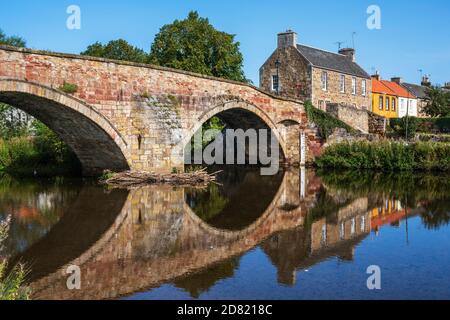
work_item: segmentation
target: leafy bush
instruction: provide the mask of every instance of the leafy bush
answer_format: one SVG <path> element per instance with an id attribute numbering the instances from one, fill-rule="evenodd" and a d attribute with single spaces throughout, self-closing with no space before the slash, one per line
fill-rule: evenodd
<path id="1" fill-rule="evenodd" d="M 29 292 L 28 288 L 24 287 L 23 284 L 27 273 L 23 265 L 18 265 L 11 270 L 8 274 L 4 274 L 7 268 L 6 258 L 3 261 L 0 255 L 0 300 L 29 300 Z M 0 222 L 0 254 L 3 250 L 2 243 L 6 240 L 9 228 L 10 218 L 5 221 Z"/>
<path id="2" fill-rule="evenodd" d="M 372 143 L 367 142 L 341 143 L 330 146 L 324 152 L 315 162 L 316 166 L 320 168 L 370 169 L 385 171 L 394 171 L 423 170 L 430 171 L 434 170 L 439 171 L 450 171 L 450 144 L 442 143 L 421 142 L 412 144 L 385 141 Z"/>
<path id="3" fill-rule="evenodd" d="M 409 136 L 413 136 L 416 132 L 425 133 L 446 133 L 450 132 L 450 118 L 422 118 L 408 117 L 408 128 Z M 405 136 L 406 122 L 406 117 L 402 118 L 389 119 L 390 127 L 395 133 L 402 136 Z"/>
<path id="4" fill-rule="evenodd" d="M 74 84 L 65 82 L 64 83 L 60 88 L 60 90 L 68 94 L 72 94 L 78 91 L 78 86 Z"/>
<path id="5" fill-rule="evenodd" d="M 7 140 L 0 139 L 0 170 L 18 176 L 28 176 L 37 175 L 42 176 L 80 174 L 81 166 L 76 156 L 64 143 L 56 134 L 40 122 L 35 122 L 33 126 L 34 130 L 34 137 L 29 137 L 25 136 L 12 138 Z"/>
<path id="6" fill-rule="evenodd" d="M 354 132 L 354 129 L 342 121 L 319 109 L 313 106 L 310 101 L 306 101 L 304 105 L 307 115 L 309 120 L 317 125 L 320 135 L 323 139 L 327 139 L 329 135 L 331 135 L 334 129 L 339 128 L 343 128 L 350 132 Z"/>

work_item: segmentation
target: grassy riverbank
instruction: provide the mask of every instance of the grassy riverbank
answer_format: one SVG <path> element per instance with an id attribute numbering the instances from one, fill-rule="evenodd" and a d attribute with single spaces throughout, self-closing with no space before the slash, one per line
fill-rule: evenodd
<path id="1" fill-rule="evenodd" d="M 381 141 L 383 142 L 367 142 L 341 143 L 333 145 L 327 148 L 321 156 L 315 161 L 315 165 L 320 168 L 359 169 L 370 169 L 390 172 L 391 171 L 411 171 L 415 170 L 432 171 L 450 171 L 450 144 L 446 143 L 422 142 L 412 143 L 408 144 L 401 142 Z"/>
<path id="2" fill-rule="evenodd" d="M 23 286 L 23 284 L 27 273 L 23 266 L 19 265 L 15 267 L 7 274 L 5 272 L 7 268 L 6 258 L 2 258 L 1 254 L 3 250 L 3 242 L 6 240 L 9 228 L 9 219 L 5 221 L 0 221 L 0 300 L 28 300 L 30 294 L 29 289 Z"/>
<path id="3" fill-rule="evenodd" d="M 21 136 L 8 139 L 0 139 L 0 171 L 11 175 L 20 177 L 37 176 L 68 176 L 81 174 L 81 166 L 78 160 L 71 150 L 51 131 L 46 131 L 34 136 Z"/>

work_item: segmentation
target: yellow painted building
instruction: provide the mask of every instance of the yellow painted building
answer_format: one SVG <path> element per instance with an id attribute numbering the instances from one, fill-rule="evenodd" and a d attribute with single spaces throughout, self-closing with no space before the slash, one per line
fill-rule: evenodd
<path id="1" fill-rule="evenodd" d="M 380 115 L 386 118 L 398 118 L 398 97 L 394 91 L 384 84 L 379 80 L 379 76 L 373 76 L 372 79 L 372 112 L 376 114 Z"/>

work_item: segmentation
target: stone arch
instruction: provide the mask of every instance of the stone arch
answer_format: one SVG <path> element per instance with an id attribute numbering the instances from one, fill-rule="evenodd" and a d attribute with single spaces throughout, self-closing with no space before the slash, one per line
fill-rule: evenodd
<path id="1" fill-rule="evenodd" d="M 30 82 L 6 79 L 0 81 L 0 101 L 23 110 L 45 124 L 59 135 L 77 155 L 83 167 L 83 175 L 93 175 L 101 173 L 104 169 L 119 170 L 125 170 L 130 167 L 127 160 L 128 148 L 126 142 L 120 134 L 108 120 L 94 108 L 77 99 L 58 90 Z"/>
<path id="2" fill-rule="evenodd" d="M 213 117 L 216 116 L 223 119 L 224 117 L 226 123 L 234 122 L 235 126 L 244 129 L 252 128 L 256 129 L 265 128 L 269 129 L 273 132 L 279 143 L 282 158 L 286 158 L 286 144 L 281 134 L 277 125 L 266 112 L 252 103 L 238 99 L 227 101 L 209 109 L 196 118 L 194 123 L 188 128 L 185 136 L 180 145 L 180 149 L 185 147 L 191 140 L 194 135 L 203 125 L 207 121 Z M 242 121 L 246 118 L 252 118 L 249 122 L 242 127 Z M 258 123 L 251 123 L 252 121 Z"/>

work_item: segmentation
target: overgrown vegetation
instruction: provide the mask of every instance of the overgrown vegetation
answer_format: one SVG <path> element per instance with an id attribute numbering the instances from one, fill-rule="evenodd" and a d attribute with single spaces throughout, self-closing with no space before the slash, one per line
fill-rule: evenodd
<path id="1" fill-rule="evenodd" d="M 417 133 L 450 133 L 450 117 L 440 118 L 426 118 L 406 117 L 401 118 L 389 119 L 389 126 L 392 131 L 397 134 L 403 137 L 406 136 L 406 128 L 408 128 L 408 136 L 413 137 Z"/>
<path id="2" fill-rule="evenodd" d="M 433 86 L 427 89 L 427 93 L 429 100 L 425 108 L 425 112 L 432 117 L 450 117 L 450 91 L 444 91 L 441 87 Z"/>
<path id="3" fill-rule="evenodd" d="M 2 257 L 3 248 L 3 244 L 6 239 L 8 234 L 10 221 L 10 216 L 7 220 L 0 222 L 0 300 L 28 300 L 30 294 L 29 289 L 23 286 L 27 272 L 23 265 L 19 265 L 15 266 L 11 271 L 6 274 L 7 266 L 6 257 Z"/>
<path id="4" fill-rule="evenodd" d="M 331 135 L 334 129 L 338 128 L 342 128 L 350 132 L 354 132 L 354 129 L 342 121 L 319 109 L 313 106 L 313 105 L 310 101 L 306 101 L 304 105 L 309 121 L 313 122 L 318 128 L 320 136 L 324 139 L 327 139 L 329 135 Z"/>
<path id="5" fill-rule="evenodd" d="M 79 174 L 81 170 L 81 166 L 76 156 L 56 134 L 39 121 L 33 121 L 32 128 L 29 134 L 19 135 L 21 136 L 4 137 L 0 138 L 0 172 L 4 172 L 16 176 L 24 177 L 27 176 L 43 176 L 72 175 Z"/>
<path id="6" fill-rule="evenodd" d="M 450 144 L 444 143 L 421 142 L 410 144 L 398 142 L 383 141 L 381 142 L 363 142 L 343 143 L 335 144 L 325 149 L 324 153 L 315 161 L 315 165 L 320 168 L 366 169 L 371 169 L 383 171 L 410 171 L 414 170 L 437 171 L 450 171 Z"/>
<path id="7" fill-rule="evenodd" d="M 74 84 L 65 82 L 64 83 L 60 88 L 60 90 L 68 94 L 72 94 L 78 91 L 78 86 Z"/>

